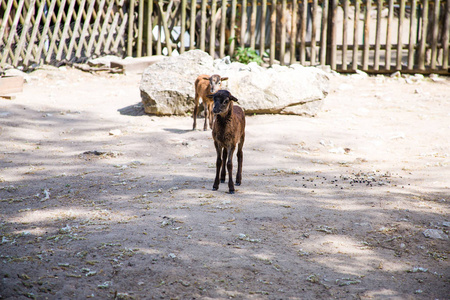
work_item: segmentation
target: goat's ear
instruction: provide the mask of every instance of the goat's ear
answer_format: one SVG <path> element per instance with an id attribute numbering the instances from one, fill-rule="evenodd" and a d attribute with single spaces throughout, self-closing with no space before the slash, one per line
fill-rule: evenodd
<path id="1" fill-rule="evenodd" d="M 212 99 L 213 99 L 214 94 L 210 94 L 206 96 L 207 98 Z"/>
<path id="2" fill-rule="evenodd" d="M 221 81 L 225 81 L 228 80 L 228 77 L 223 77 L 222 76 Z"/>
<path id="3" fill-rule="evenodd" d="M 238 99 L 232 95 L 231 94 L 229 98 L 234 101 L 237 102 L 238 102 Z"/>

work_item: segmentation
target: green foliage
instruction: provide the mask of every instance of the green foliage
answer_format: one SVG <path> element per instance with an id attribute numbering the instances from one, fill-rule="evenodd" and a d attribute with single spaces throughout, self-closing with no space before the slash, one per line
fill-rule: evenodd
<path id="1" fill-rule="evenodd" d="M 247 64 L 251 62 L 256 62 L 260 66 L 263 62 L 262 58 L 260 57 L 254 49 L 248 47 L 246 48 L 242 47 L 238 47 L 233 56 L 234 60 L 244 64 Z"/>

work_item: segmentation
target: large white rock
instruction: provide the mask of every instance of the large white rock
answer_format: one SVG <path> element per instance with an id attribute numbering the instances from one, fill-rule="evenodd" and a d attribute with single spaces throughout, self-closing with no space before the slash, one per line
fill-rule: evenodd
<path id="1" fill-rule="evenodd" d="M 325 72 L 317 68 L 298 65 L 293 65 L 289 67 L 275 65 L 268 69 L 258 66 L 255 62 L 248 65 L 235 62 L 231 63 L 229 58 L 214 61 L 207 53 L 199 50 L 193 50 L 176 57 L 170 57 L 147 68 L 142 77 L 140 89 L 145 111 L 150 114 L 163 115 L 183 115 L 193 110 L 194 88 L 194 82 L 199 74 L 217 74 L 230 78 L 225 82 L 225 87 L 235 96 L 239 99 L 239 105 L 249 114 L 259 114 L 272 113 L 306 115 L 315 115 L 320 109 L 323 100 L 329 92 L 329 80 Z"/>

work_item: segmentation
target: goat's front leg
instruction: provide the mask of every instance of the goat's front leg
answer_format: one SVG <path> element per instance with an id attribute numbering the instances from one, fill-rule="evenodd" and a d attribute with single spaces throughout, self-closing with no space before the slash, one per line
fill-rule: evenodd
<path id="1" fill-rule="evenodd" d="M 226 174 L 227 166 L 226 168 L 228 153 L 227 148 L 223 148 L 222 159 L 222 164 L 221 177 L 220 179 L 221 183 L 224 183 L 226 178 Z"/>
<path id="2" fill-rule="evenodd" d="M 228 148 L 227 168 L 228 170 L 229 182 L 228 180 L 229 192 L 230 194 L 234 194 L 235 190 L 233 180 L 232 173 L 233 169 L 232 160 L 233 154 L 235 150 L 235 146 Z"/>
<path id="3" fill-rule="evenodd" d="M 236 185 L 240 186 L 241 185 L 242 177 L 242 171 L 243 157 L 243 153 L 242 149 L 243 145 L 243 142 L 242 142 L 238 144 L 237 157 L 238 161 L 238 165 L 236 179 Z"/>
<path id="4" fill-rule="evenodd" d="M 203 130 L 205 131 L 207 130 L 207 126 L 209 117 L 208 117 L 210 112 L 209 111 L 209 105 L 204 102 L 203 103 L 204 107 L 204 111 L 205 117 L 204 126 Z"/>
<path id="5" fill-rule="evenodd" d="M 213 127 L 214 114 L 213 113 L 213 105 L 214 107 L 213 103 L 210 103 L 208 108 L 208 116 L 210 129 L 214 128 Z"/>
<path id="6" fill-rule="evenodd" d="M 222 161 L 221 157 L 222 153 L 222 149 L 218 144 L 217 142 L 214 142 L 217 154 L 216 167 L 216 175 L 215 180 L 213 186 L 213 190 L 218 190 L 219 186 L 219 181 L 220 169 L 222 165 Z"/>

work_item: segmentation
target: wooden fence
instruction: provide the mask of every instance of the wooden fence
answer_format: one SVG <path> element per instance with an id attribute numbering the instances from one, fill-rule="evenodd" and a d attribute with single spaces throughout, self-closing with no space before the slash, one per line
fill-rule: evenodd
<path id="1" fill-rule="evenodd" d="M 195 0 L 0 0 L 0 63 L 28 68 L 34 64 L 75 62 L 107 54 L 135 56 L 174 55 L 192 49 L 200 49 L 206 51 L 216 58 L 234 54 L 238 47 L 253 49 L 271 65 L 300 63 L 304 65 L 330 65 L 332 69 L 344 72 L 360 69 L 375 73 L 382 73 L 394 71 L 449 74 L 449 56 L 450 6 L 448 0 L 290 0 Z"/>

